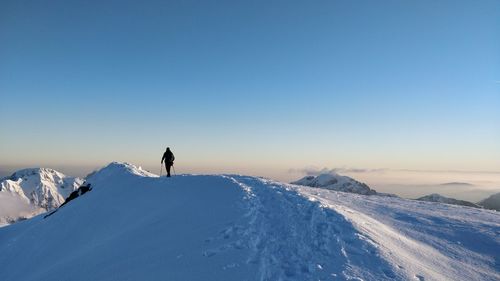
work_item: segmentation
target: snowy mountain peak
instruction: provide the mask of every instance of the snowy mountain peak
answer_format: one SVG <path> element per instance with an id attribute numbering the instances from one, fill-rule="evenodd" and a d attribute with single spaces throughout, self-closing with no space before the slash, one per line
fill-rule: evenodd
<path id="1" fill-rule="evenodd" d="M 26 179 L 33 178 L 37 178 L 41 180 L 58 181 L 66 177 L 65 175 L 55 170 L 48 168 L 26 168 L 28 169 L 23 169 L 15 172 L 9 177 L 8 178 L 12 180 L 16 180 L 20 178 Z"/>
<path id="2" fill-rule="evenodd" d="M 98 172 L 100 173 L 122 171 L 136 175 L 141 176 L 154 176 L 156 175 L 152 173 L 143 169 L 142 168 L 141 166 L 137 166 L 129 163 L 123 162 L 112 162 Z"/>
<path id="3" fill-rule="evenodd" d="M 46 168 L 30 168 L 28 169 L 24 169 L 14 172 L 11 176 L 4 178 L 0 181 L 0 192 L 8 192 L 25 200 L 29 201 L 34 206 L 47 210 L 51 210 L 58 207 L 70 193 L 83 183 L 83 179 L 67 176 L 62 173 L 52 169 Z"/>
<path id="4" fill-rule="evenodd" d="M 415 199 L 421 201 L 433 202 L 444 203 L 448 204 L 466 206 L 480 208 L 480 206 L 471 202 L 466 201 L 462 200 L 458 200 L 453 198 L 446 197 L 436 193 L 428 195 Z"/>
<path id="5" fill-rule="evenodd" d="M 324 173 L 317 176 L 307 176 L 299 180 L 291 183 L 294 184 L 301 185 L 332 190 L 353 193 L 368 195 L 373 195 L 378 193 L 369 187 L 369 186 L 354 179 L 349 177 L 340 175 L 334 172 Z"/>
<path id="6" fill-rule="evenodd" d="M 90 183 L 94 184 L 98 182 L 103 181 L 111 177 L 130 176 L 154 177 L 157 177 L 157 175 L 143 169 L 139 166 L 124 162 L 112 162 L 104 167 L 100 169 L 93 172 L 86 177 L 86 181 Z"/>

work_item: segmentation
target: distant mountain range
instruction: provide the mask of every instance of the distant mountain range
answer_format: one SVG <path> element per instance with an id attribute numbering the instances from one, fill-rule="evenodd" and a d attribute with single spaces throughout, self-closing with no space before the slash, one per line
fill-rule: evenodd
<path id="1" fill-rule="evenodd" d="M 306 176 L 296 181 L 290 183 L 294 184 L 337 191 L 367 195 L 376 195 L 397 197 L 396 195 L 378 192 L 370 187 L 366 184 L 349 177 L 340 175 L 334 172 L 330 172 L 326 173 L 323 173 L 316 176 Z M 490 209 L 500 211 L 500 193 L 492 195 L 492 196 L 477 203 L 446 197 L 436 193 L 414 199 L 420 201 L 435 202 L 449 204 L 472 207 Z M 440 185 L 449 186 L 473 186 L 472 184 L 464 182 L 447 182 Z"/>
<path id="2" fill-rule="evenodd" d="M 314 176 L 306 176 L 299 180 L 292 182 L 292 184 L 302 185 L 306 186 L 326 189 L 345 192 L 361 194 L 366 195 L 373 195 L 377 194 L 377 192 L 364 183 L 358 181 L 352 178 L 345 176 L 340 175 L 334 172 L 328 172 L 330 173 L 325 173 Z"/>
<path id="3" fill-rule="evenodd" d="M 79 187 L 84 181 L 80 178 L 67 176 L 62 173 L 52 169 L 44 168 L 31 168 L 17 171 L 10 176 L 0 179 L 0 205 L 11 207 L 0 208 L 0 224 L 4 224 L 24 218 L 28 218 L 42 212 L 53 210 L 63 203 L 70 193 Z"/>
<path id="4" fill-rule="evenodd" d="M 466 206 L 470 207 L 481 208 L 479 205 L 468 201 L 463 200 L 459 200 L 452 198 L 446 197 L 439 194 L 434 193 L 434 194 L 427 195 L 416 199 L 416 200 L 423 201 L 434 202 L 450 204 L 457 205 Z"/>

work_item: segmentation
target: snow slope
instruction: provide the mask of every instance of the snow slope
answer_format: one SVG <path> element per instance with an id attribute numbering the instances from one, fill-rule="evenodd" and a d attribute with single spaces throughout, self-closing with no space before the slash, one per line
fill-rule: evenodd
<path id="1" fill-rule="evenodd" d="M 453 198 L 446 197 L 439 194 L 432 194 L 428 195 L 415 199 L 421 201 L 433 202 L 444 203 L 448 204 L 466 206 L 471 207 L 480 208 L 480 206 L 471 202 L 462 200 L 458 200 Z"/>
<path id="2" fill-rule="evenodd" d="M 366 235 L 375 243 L 385 259 L 397 267 L 407 275 L 407 281 L 411 277 L 416 280 L 500 280 L 500 215 L 492 211 L 445 204 L 439 204 L 391 197 L 369 196 L 363 196 L 301 187 L 299 191 L 304 195 L 345 216 L 358 230 Z"/>
<path id="3" fill-rule="evenodd" d="M 182 280 L 495 280 L 499 278 L 499 247 L 500 217 L 498 212 L 447 205 L 376 196 L 365 196 L 280 183 L 259 178 L 233 175 L 184 175 L 170 178 L 158 177 L 128 164 L 113 163 L 87 178 L 94 190 L 74 200 L 46 219 L 40 216 L 5 227 L 0 230 L 0 280 Z"/>
<path id="4" fill-rule="evenodd" d="M 378 193 L 374 190 L 369 188 L 369 186 L 354 179 L 346 176 L 343 176 L 333 172 L 323 173 L 317 176 L 307 176 L 303 178 L 291 183 L 294 184 L 327 189 L 346 192 L 368 195 L 373 195 Z"/>

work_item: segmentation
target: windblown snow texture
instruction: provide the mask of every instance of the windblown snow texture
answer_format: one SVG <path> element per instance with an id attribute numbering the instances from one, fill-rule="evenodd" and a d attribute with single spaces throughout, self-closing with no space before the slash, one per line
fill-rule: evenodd
<path id="1" fill-rule="evenodd" d="M 0 280 L 8 281 L 41 280 L 164 280 L 499 280 L 500 216 L 493 211 L 376 196 L 366 196 L 285 184 L 259 178 L 233 175 L 184 175 L 171 178 L 161 178 L 128 164 L 113 163 L 86 179 L 93 185 L 93 190 L 67 204 L 52 216 L 44 220 L 39 216 L 0 229 Z"/>

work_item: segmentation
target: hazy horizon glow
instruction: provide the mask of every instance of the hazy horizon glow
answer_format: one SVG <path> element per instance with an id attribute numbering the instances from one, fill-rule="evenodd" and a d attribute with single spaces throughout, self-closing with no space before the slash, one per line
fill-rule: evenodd
<path id="1" fill-rule="evenodd" d="M 382 169 L 334 168 L 334 172 L 351 177 L 359 181 L 366 183 L 377 191 L 396 194 L 405 198 L 416 198 L 433 193 L 438 193 L 442 195 L 473 202 L 477 202 L 495 193 L 500 192 L 500 172 L 492 171 L 443 171 Z M 250 169 L 246 166 L 226 168 L 228 167 L 199 166 L 193 167 L 185 166 L 181 163 L 177 165 L 178 174 L 243 174 L 270 178 L 285 182 L 294 181 L 306 175 L 316 175 L 331 172 L 333 169 L 309 167 L 305 169 L 290 169 L 285 171 L 274 167 L 261 167 L 257 169 Z M 48 166 L 69 175 L 83 177 L 92 172 L 104 167 L 108 163 L 98 166 Z M 10 175 L 16 170 L 35 166 L 0 166 L 0 177 Z M 160 166 L 141 165 L 134 163 L 144 169 L 156 174 L 160 174 Z"/>
<path id="2" fill-rule="evenodd" d="M 97 168 L 113 161 L 129 162 L 157 172 L 165 146 L 173 147 L 178 171 L 194 173 L 244 173 L 288 181 L 300 176 L 307 167 L 362 167 L 366 169 L 390 169 L 384 173 L 358 173 L 354 176 L 381 186 L 404 184 L 425 185 L 433 178 L 432 173 L 410 173 L 402 178 L 402 170 L 448 171 L 500 171 L 500 1 L 478 1 L 319 1 L 96 1 L 1 1 L 0 6 L 0 124 L 0 169 L 10 171 L 15 168 L 40 166 L 66 169 L 72 174 Z M 442 176 L 450 181 L 460 181 L 462 175 Z M 500 180 L 494 177 L 486 187 L 500 186 Z M 487 174 L 478 173 L 472 180 L 490 179 Z"/>

